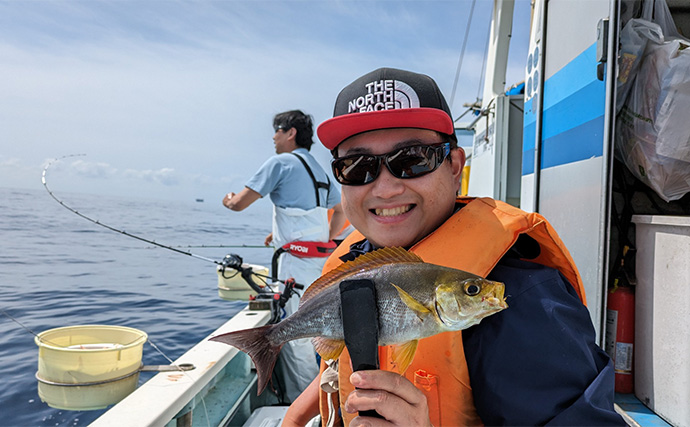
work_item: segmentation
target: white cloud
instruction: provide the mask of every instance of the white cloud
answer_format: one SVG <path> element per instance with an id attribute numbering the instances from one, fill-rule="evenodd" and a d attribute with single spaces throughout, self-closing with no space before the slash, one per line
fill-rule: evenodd
<path id="1" fill-rule="evenodd" d="M 119 171 L 107 163 L 101 162 L 89 162 L 82 160 L 77 160 L 72 162 L 69 169 L 74 174 L 84 177 L 106 179 L 114 175 Z"/>
<path id="2" fill-rule="evenodd" d="M 5 158 L 1 156 L 0 157 L 0 166 L 5 167 L 16 167 L 20 166 L 21 162 L 18 158 L 14 157 L 10 158 Z"/>
<path id="3" fill-rule="evenodd" d="M 89 153 L 71 172 L 83 179 L 69 187 L 76 191 L 90 180 L 99 180 L 98 191 L 122 191 L 136 180 L 213 197 L 238 189 L 273 151 L 271 121 L 274 114 L 297 107 L 313 115 L 317 124 L 330 117 L 337 91 L 359 75 L 381 66 L 408 68 L 434 76 L 442 90 L 450 97 L 469 1 L 282 2 L 278 1 L 187 2 L 113 1 L 85 2 L 66 0 L 57 3 L 41 0 L 33 2 L 0 2 L 0 92 L 4 93 L 0 110 L 0 138 L 4 157 L 16 159 L 13 164 L 37 165 L 43 158 L 75 153 Z M 459 115 L 462 103 L 475 100 L 484 46 L 482 41 L 469 43 L 453 111 Z M 318 144 L 311 149 L 326 169 L 329 153 Z M 0 182 L 17 182 L 5 166 L 0 169 Z M 58 162 L 51 173 L 64 170 L 65 162 Z M 33 175 L 21 179 L 34 185 Z M 485 36 L 480 24 L 476 33 Z M 136 191 L 149 191 L 149 187 L 139 187 Z"/>
<path id="4" fill-rule="evenodd" d="M 167 186 L 174 186 L 179 184 L 179 179 L 174 169 L 170 168 L 164 168 L 157 170 L 138 170 L 128 169 L 124 171 L 123 176 L 131 179 L 148 181 L 153 182 Z"/>

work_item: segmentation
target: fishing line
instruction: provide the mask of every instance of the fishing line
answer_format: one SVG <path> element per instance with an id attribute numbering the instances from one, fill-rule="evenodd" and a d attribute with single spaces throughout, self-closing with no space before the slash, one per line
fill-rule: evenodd
<path id="1" fill-rule="evenodd" d="M 66 346 L 52 342 L 46 339 L 41 337 L 36 333 L 32 330 L 23 324 L 17 319 L 8 313 L 4 310 L 0 310 L 0 312 L 18 325 L 26 331 L 31 334 L 38 339 L 38 341 L 42 343 L 46 343 L 58 348 L 69 348 L 69 346 Z M 129 343 L 121 344 L 124 346 L 126 346 L 136 342 L 137 338 Z"/>
<path id="2" fill-rule="evenodd" d="M 180 372 L 194 383 L 197 381 L 186 371 L 179 366 L 174 364 L 174 361 L 170 358 L 156 345 L 149 339 L 146 341 L 160 354 L 169 362 L 170 366 L 174 366 L 178 368 L 179 372 Z M 200 399 L 204 408 L 205 416 L 206 414 L 207 425 L 210 427 L 209 420 L 210 420 L 207 408 L 205 402 L 204 396 L 201 396 Z"/>
<path id="3" fill-rule="evenodd" d="M 0 311 L 4 315 L 17 324 L 25 330 L 34 336 L 38 338 L 38 334 L 37 334 L 32 330 L 23 324 L 18 320 L 14 317 L 12 316 L 3 309 L 3 310 Z M 55 345 L 52 343 L 51 343 L 51 344 Z"/>

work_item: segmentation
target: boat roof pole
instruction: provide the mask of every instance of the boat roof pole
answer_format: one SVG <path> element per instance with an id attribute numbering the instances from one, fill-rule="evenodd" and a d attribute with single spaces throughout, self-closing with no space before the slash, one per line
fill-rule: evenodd
<path id="1" fill-rule="evenodd" d="M 483 97 L 482 100 L 482 109 L 488 108 L 492 100 L 497 96 L 505 92 L 507 62 L 511 35 L 512 31 L 512 24 L 515 0 L 494 0 L 494 5 L 488 50 L 487 65 L 485 73 Z"/>

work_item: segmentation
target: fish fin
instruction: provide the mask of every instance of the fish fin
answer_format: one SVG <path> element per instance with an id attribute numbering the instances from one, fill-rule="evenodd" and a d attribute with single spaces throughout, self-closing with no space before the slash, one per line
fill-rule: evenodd
<path id="1" fill-rule="evenodd" d="M 392 283 L 390 284 L 397 290 L 400 297 L 403 303 L 409 307 L 417 316 L 421 321 L 426 316 L 432 313 L 432 311 L 410 295 L 404 290 L 396 285 Z"/>
<path id="2" fill-rule="evenodd" d="M 405 343 L 392 346 L 392 357 L 393 361 L 397 367 L 399 373 L 403 375 L 413 360 L 415 355 L 418 343 L 418 340 L 412 340 Z"/>
<path id="3" fill-rule="evenodd" d="M 257 395 L 260 395 L 267 385 L 270 379 L 283 343 L 276 345 L 271 343 L 267 337 L 268 333 L 273 325 L 264 326 L 245 330 L 236 331 L 212 337 L 208 340 L 220 342 L 233 346 L 242 351 L 248 354 L 256 366 L 258 379 L 257 390 Z"/>
<path id="4" fill-rule="evenodd" d="M 424 262 L 419 256 L 400 247 L 387 247 L 358 256 L 356 259 L 344 263 L 325 274 L 311 284 L 303 294 L 300 301 L 300 306 L 325 289 L 336 284 L 350 276 L 363 270 L 367 270 L 390 264 L 405 263 L 420 263 Z"/>
<path id="5" fill-rule="evenodd" d="M 339 357 L 343 350 L 345 346 L 344 340 L 339 340 L 329 339 L 321 337 L 316 337 L 311 340 L 315 350 L 324 360 L 335 359 Z"/>

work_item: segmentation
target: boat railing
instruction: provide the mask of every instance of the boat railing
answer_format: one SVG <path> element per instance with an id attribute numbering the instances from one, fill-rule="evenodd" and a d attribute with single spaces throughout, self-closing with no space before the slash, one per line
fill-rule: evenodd
<path id="1" fill-rule="evenodd" d="M 156 426 L 207 425 L 225 425 L 233 417 L 245 419 L 251 414 L 250 401 L 256 394 L 256 375 L 252 370 L 251 360 L 243 353 L 231 346 L 207 340 L 212 336 L 237 330 L 252 328 L 266 324 L 271 319 L 271 312 L 267 310 L 251 310 L 245 308 L 215 331 L 176 360 L 174 365 L 193 364 L 195 368 L 187 371 L 171 371 L 158 373 L 97 419 L 91 425 L 96 427 L 107 426 L 138 425 Z M 222 389 L 222 393 L 213 392 Z"/>

